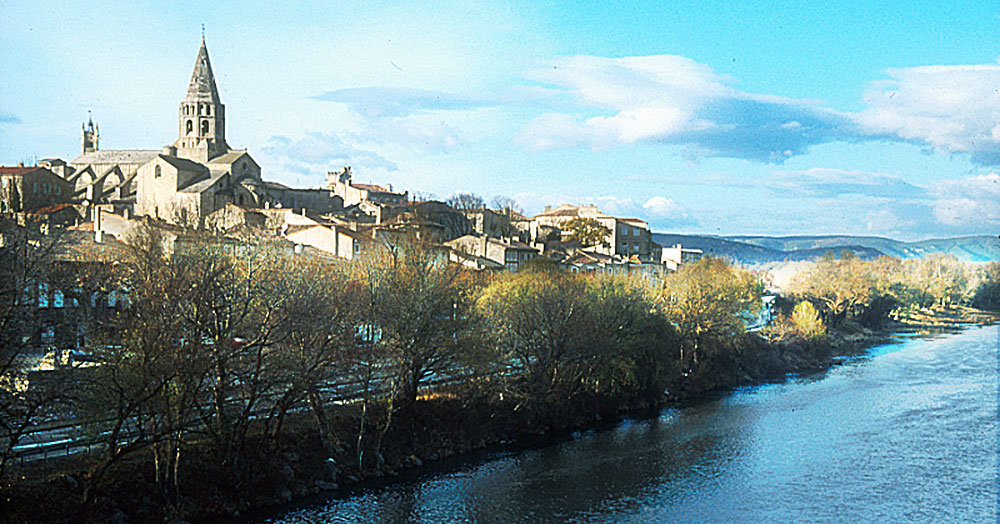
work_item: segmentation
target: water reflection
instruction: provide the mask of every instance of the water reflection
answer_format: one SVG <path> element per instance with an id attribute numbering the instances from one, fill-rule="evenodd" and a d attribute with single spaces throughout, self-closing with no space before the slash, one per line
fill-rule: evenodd
<path id="1" fill-rule="evenodd" d="M 997 484 L 997 326 L 940 338 L 909 340 L 879 349 L 821 375 L 741 390 L 705 403 L 665 411 L 656 419 L 625 422 L 612 429 L 585 434 L 580 438 L 543 449 L 498 455 L 460 469 L 290 512 L 276 522 L 379 522 L 402 523 L 453 522 L 834 522 L 972 522 L 996 520 Z"/>

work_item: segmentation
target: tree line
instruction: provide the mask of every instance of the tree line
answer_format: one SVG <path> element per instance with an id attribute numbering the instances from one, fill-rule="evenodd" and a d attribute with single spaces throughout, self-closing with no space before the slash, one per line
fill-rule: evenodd
<path id="1" fill-rule="evenodd" d="M 233 491 L 248 490 L 265 477 L 285 439 L 305 427 L 331 455 L 348 447 L 360 470 L 378 470 L 386 439 L 417 432 L 421 401 L 437 383 L 471 407 L 525 414 L 540 424 L 564 412 L 659 406 L 667 393 L 702 390 L 721 383 L 719 377 L 749 374 L 774 352 L 745 330 L 748 319 L 760 311 L 764 284 L 758 275 L 710 257 L 671 273 L 622 275 L 576 273 L 543 258 L 516 273 L 473 272 L 449 262 L 446 251 L 411 239 L 381 240 L 358 260 L 347 262 L 319 255 L 302 255 L 270 241 L 247 242 L 209 236 L 180 244 L 169 254 L 161 232 L 142 227 L 128 239 L 126 255 L 114 263 L 90 267 L 76 278 L 122 292 L 128 304 L 92 318 L 90 348 L 97 365 L 76 372 L 67 386 L 31 401 L 25 390 L 3 387 L 4 465 L 18 436 L 41 409 L 75 418 L 100 451 L 89 458 L 82 498 L 90 501 L 120 463 L 132 457 L 148 457 L 149 475 L 165 505 L 177 505 L 183 500 L 185 472 L 208 468 L 223 472 Z M 912 307 L 975 302 L 997 290 L 997 264 L 972 269 L 944 256 L 909 262 L 827 257 L 803 274 L 792 290 L 801 302 L 791 317 L 806 339 L 829 325 Z M 2 289 L 4 323 L 24 323 L 18 291 L 46 270 L 37 244 L 6 241 L 0 253 L 12 261 L 2 267 L 20 280 Z M 19 363 L 16 330 L 3 326 L 4 384 L 26 374 Z M 353 416 L 338 416 L 338 400 L 348 398 Z"/>
<path id="2" fill-rule="evenodd" d="M 786 294 L 798 302 L 792 315 L 792 326 L 810 336 L 822 335 L 826 328 L 850 329 L 852 325 L 873 328 L 910 313 L 959 306 L 969 306 L 985 310 L 1000 309 L 1000 263 L 994 262 L 980 264 L 964 263 L 947 254 L 930 254 L 923 258 L 903 260 L 886 256 L 865 260 L 848 253 L 838 255 L 828 254 L 806 269 L 795 274 Z"/>

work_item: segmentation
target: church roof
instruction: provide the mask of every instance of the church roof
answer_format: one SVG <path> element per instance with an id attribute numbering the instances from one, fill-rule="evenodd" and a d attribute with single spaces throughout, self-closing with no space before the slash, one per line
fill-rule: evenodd
<path id="1" fill-rule="evenodd" d="M 221 104 L 210 62 L 205 42 L 203 37 L 185 99 L 187 101 L 194 101 L 211 102 L 217 104 Z"/>
<path id="2" fill-rule="evenodd" d="M 199 179 L 182 188 L 179 189 L 180 192 L 191 193 L 200 193 L 205 191 L 212 187 L 227 175 L 224 173 L 211 173 L 210 177 Z"/>
<path id="3" fill-rule="evenodd" d="M 157 156 L 161 152 L 158 150 L 104 150 L 85 153 L 70 162 L 71 165 L 110 164 L 145 164 Z"/>
<path id="4" fill-rule="evenodd" d="M 247 154 L 246 150 L 231 150 L 226 153 L 219 156 L 213 158 L 209 160 L 209 164 L 231 164 L 242 157 Z"/>
<path id="5" fill-rule="evenodd" d="M 206 170 L 206 167 L 202 164 L 186 159 L 174 156 L 160 154 L 159 157 L 160 158 L 179 170 L 200 172 Z"/>

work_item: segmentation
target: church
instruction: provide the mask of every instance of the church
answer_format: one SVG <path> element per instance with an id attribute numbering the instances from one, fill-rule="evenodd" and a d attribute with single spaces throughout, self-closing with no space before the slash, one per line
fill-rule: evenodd
<path id="1" fill-rule="evenodd" d="M 99 129 L 91 119 L 83 126 L 82 154 L 67 164 L 60 159 L 46 159 L 38 163 L 72 183 L 72 199 L 89 210 L 97 206 L 192 227 L 203 227 L 205 217 L 229 204 L 253 208 L 281 207 L 290 208 L 307 208 L 318 213 L 330 213 L 343 209 L 343 198 L 330 189 L 294 189 L 281 184 L 262 180 L 260 166 L 247 151 L 230 148 L 226 141 L 226 112 L 218 91 L 205 41 L 203 36 L 186 94 L 178 109 L 178 138 L 160 150 L 99 150 Z"/>

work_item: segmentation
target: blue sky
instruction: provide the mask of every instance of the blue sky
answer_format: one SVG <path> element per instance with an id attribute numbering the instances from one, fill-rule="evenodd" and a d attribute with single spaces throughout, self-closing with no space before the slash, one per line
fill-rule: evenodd
<path id="1" fill-rule="evenodd" d="M 265 178 L 302 186 L 321 186 L 326 171 L 351 164 L 357 181 L 385 183 L 442 198 L 461 191 L 514 197 L 530 215 L 547 204 L 592 203 L 613 214 L 644 217 L 656 231 L 720 234 L 860 234 L 906 239 L 1000 233 L 1000 4 L 988 2 L 840 2 L 828 6 L 813 2 L 442 2 L 245 3 L 236 7 L 197 2 L 1 2 L 0 16 L 0 164 L 50 157 L 73 158 L 79 153 L 80 126 L 90 109 L 101 130 L 101 149 L 157 149 L 177 138 L 176 115 L 196 56 L 202 23 L 227 118 L 229 145 L 248 148 L 264 169 Z"/>

